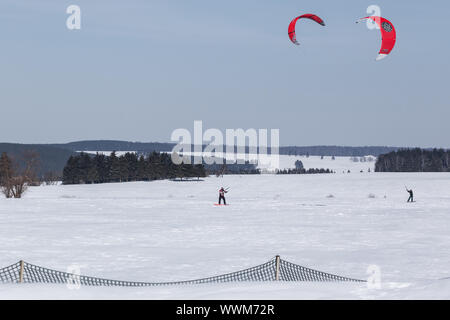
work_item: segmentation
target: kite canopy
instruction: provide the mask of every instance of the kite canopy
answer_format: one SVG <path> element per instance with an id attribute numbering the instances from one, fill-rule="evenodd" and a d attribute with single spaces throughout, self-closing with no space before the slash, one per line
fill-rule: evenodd
<path id="1" fill-rule="evenodd" d="M 371 19 L 378 25 L 381 32 L 382 40 L 381 48 L 378 56 L 376 59 L 377 61 L 382 59 L 386 57 L 391 52 L 395 45 L 396 41 L 396 32 L 394 27 L 392 23 L 388 20 L 382 17 L 376 16 L 371 16 L 369 17 L 362 18 L 357 21 L 357 23 L 363 21 L 367 19 Z"/>
<path id="2" fill-rule="evenodd" d="M 294 44 L 299 45 L 299 44 L 296 39 L 296 34 L 295 32 L 296 24 L 298 20 L 303 18 L 310 19 L 314 21 L 323 26 L 325 26 L 325 24 L 321 18 L 316 15 L 312 14 L 306 14 L 299 16 L 292 20 L 289 26 L 288 31 L 289 36 L 291 40 Z"/>

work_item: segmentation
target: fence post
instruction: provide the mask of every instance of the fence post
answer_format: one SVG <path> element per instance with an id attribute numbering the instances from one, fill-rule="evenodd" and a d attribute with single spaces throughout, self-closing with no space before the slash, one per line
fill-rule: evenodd
<path id="1" fill-rule="evenodd" d="M 24 262 L 22 259 L 20 262 L 19 280 L 19 283 L 23 283 L 24 269 Z"/>
<path id="2" fill-rule="evenodd" d="M 279 281 L 280 269 L 280 257 L 278 254 L 276 257 L 276 273 L 275 275 L 276 281 Z"/>

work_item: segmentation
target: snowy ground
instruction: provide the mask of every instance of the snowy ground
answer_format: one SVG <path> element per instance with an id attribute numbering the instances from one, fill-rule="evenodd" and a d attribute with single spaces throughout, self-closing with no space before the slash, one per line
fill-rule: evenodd
<path id="1" fill-rule="evenodd" d="M 142 288 L 102 288 L 84 287 L 79 290 L 70 290 L 63 285 L 0 285 L 0 298 L 59 298 L 182 299 L 359 299 L 409 299 L 450 298 L 450 279 L 438 280 L 450 276 L 450 174 L 439 173 L 388 174 L 360 172 L 351 174 L 309 175 L 272 175 L 211 177 L 199 182 L 178 182 L 166 181 L 66 186 L 31 187 L 23 199 L 0 199 L 0 268 L 21 260 L 63 271 L 70 265 L 81 266 L 81 274 L 122 280 L 155 281 L 189 280 L 231 272 L 264 263 L 279 253 L 283 259 L 308 267 L 344 276 L 366 279 L 368 266 L 377 265 L 381 270 L 381 289 L 368 289 L 365 284 L 331 283 L 238 283 Z M 217 190 L 221 185 L 232 188 L 227 198 L 230 206 L 216 208 Z M 406 203 L 405 185 L 414 189 L 417 203 Z"/>

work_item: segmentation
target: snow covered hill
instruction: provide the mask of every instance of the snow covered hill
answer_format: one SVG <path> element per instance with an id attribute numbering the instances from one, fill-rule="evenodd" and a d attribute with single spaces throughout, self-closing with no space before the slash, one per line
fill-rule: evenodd
<path id="1" fill-rule="evenodd" d="M 371 298 L 391 299 L 396 298 L 450 298 L 450 280 L 438 280 L 450 276 L 450 233 L 450 173 L 369 173 L 354 174 L 226 176 L 222 178 L 211 177 L 199 182 L 183 182 L 163 181 L 83 185 L 31 187 L 23 199 L 0 199 L 0 268 L 21 260 L 63 271 L 72 265 L 80 266 L 81 274 L 123 280 L 148 281 L 188 280 L 231 272 L 264 263 L 277 254 L 289 261 L 315 269 L 343 276 L 366 279 L 368 266 L 375 265 L 381 269 L 381 289 L 368 289 L 365 284 L 331 283 L 237 283 L 145 288 L 103 288 L 83 287 L 79 290 L 69 290 L 63 285 L 0 285 L 0 298 L 83 298 L 224 299 Z M 227 197 L 230 207 L 215 207 L 219 186 L 231 187 Z M 416 203 L 406 203 L 405 185 L 415 190 Z"/>

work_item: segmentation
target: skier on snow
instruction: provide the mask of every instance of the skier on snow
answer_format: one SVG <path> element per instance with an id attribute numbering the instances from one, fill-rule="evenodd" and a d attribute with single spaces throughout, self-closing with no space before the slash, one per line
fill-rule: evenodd
<path id="1" fill-rule="evenodd" d="M 225 205 L 226 205 L 225 194 L 226 193 L 229 191 L 225 190 L 222 186 L 219 191 L 219 204 L 221 204 L 221 200 L 223 200 L 224 204 Z"/>
<path id="2" fill-rule="evenodd" d="M 414 202 L 413 199 L 413 191 L 411 188 L 409 191 L 407 187 L 405 187 L 407 192 L 409 193 L 409 197 L 407 201 L 408 202 Z"/>

